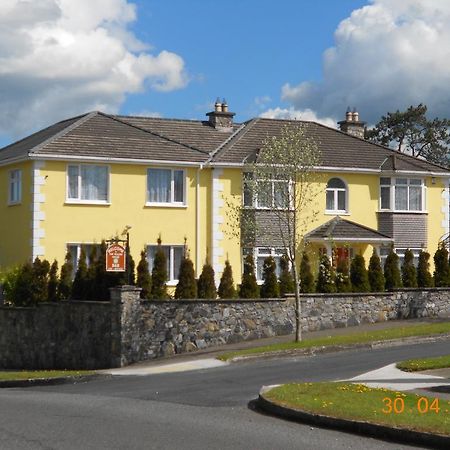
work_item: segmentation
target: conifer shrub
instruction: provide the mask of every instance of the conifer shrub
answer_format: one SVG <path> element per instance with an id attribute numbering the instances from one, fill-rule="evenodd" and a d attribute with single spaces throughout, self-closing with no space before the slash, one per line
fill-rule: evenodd
<path id="1" fill-rule="evenodd" d="M 365 260 L 363 256 L 358 254 L 359 255 L 355 255 L 351 262 L 350 271 L 350 276 L 352 287 L 353 292 L 369 292 L 370 288 L 368 274 L 365 264 Z"/>
<path id="2" fill-rule="evenodd" d="M 85 300 L 88 293 L 88 284 L 87 286 L 88 278 L 87 272 L 88 270 L 86 260 L 86 255 L 85 251 L 84 246 L 81 246 L 80 255 L 78 262 L 78 265 L 72 287 L 72 298 L 76 300 Z"/>
<path id="3" fill-rule="evenodd" d="M 216 299 L 217 295 L 217 291 L 215 283 L 215 273 L 213 267 L 207 261 L 203 266 L 202 271 L 199 277 L 198 282 L 198 298 L 205 299 Z"/>
<path id="4" fill-rule="evenodd" d="M 352 292 L 352 286 L 350 278 L 350 274 L 348 262 L 347 258 L 343 258 L 338 261 L 336 269 L 336 291 L 343 293 L 348 292 Z"/>
<path id="5" fill-rule="evenodd" d="M 240 298 L 259 298 L 259 287 L 256 280 L 254 260 L 251 254 L 248 254 L 244 260 L 244 269 L 242 277 L 242 282 L 240 288 L 239 294 Z"/>
<path id="6" fill-rule="evenodd" d="M 394 251 L 392 247 L 385 261 L 384 267 L 385 287 L 387 291 L 393 289 L 402 287 L 400 268 L 399 270 L 399 259 L 398 255 Z"/>
<path id="7" fill-rule="evenodd" d="M 260 289 L 260 294 L 262 298 L 278 298 L 280 294 L 279 290 L 279 286 L 276 274 L 276 263 L 273 257 L 269 256 L 270 257 L 265 258 L 263 265 L 263 283 Z"/>
<path id="8" fill-rule="evenodd" d="M 294 293 L 295 291 L 295 286 L 294 281 L 289 265 L 289 259 L 287 255 L 283 255 L 280 259 L 280 266 L 279 287 L 280 295 L 282 298 L 285 294 Z"/>
<path id="9" fill-rule="evenodd" d="M 433 278 L 430 272 L 430 262 L 429 264 L 430 254 L 425 251 L 421 251 L 419 254 L 417 273 L 417 278 L 418 286 L 425 288 L 433 287 Z"/>
<path id="10" fill-rule="evenodd" d="M 72 289 L 72 277 L 73 271 L 72 256 L 69 250 L 66 254 L 64 263 L 61 267 L 61 271 L 59 280 L 58 285 L 58 297 L 62 300 L 66 300 L 70 298 Z"/>
<path id="11" fill-rule="evenodd" d="M 221 299 L 232 299 L 236 297 L 236 290 L 234 284 L 233 276 L 232 272 L 232 268 L 228 259 L 225 262 L 224 270 L 221 277 L 219 286 L 218 290 L 218 294 Z"/>
<path id="12" fill-rule="evenodd" d="M 129 285 L 133 286 L 136 284 L 135 273 L 135 263 L 133 258 L 131 254 L 130 246 L 128 244 L 126 247 L 126 271 L 121 273 L 121 275 L 119 284 L 122 285 Z"/>
<path id="13" fill-rule="evenodd" d="M 193 299 L 197 298 L 197 283 L 195 277 L 194 267 L 192 261 L 186 252 L 181 261 L 178 278 L 179 280 L 175 292 L 175 299 Z"/>
<path id="14" fill-rule="evenodd" d="M 15 287 L 11 301 L 14 306 L 34 306 L 34 286 L 35 288 L 33 266 L 29 261 L 20 266 L 17 277 Z"/>
<path id="15" fill-rule="evenodd" d="M 59 300 L 58 289 L 58 264 L 56 260 L 54 260 L 50 268 L 48 280 L 48 291 L 47 298 L 49 302 L 55 302 Z"/>
<path id="16" fill-rule="evenodd" d="M 168 299 L 167 288 L 166 282 L 168 278 L 167 269 L 167 263 L 166 256 L 161 246 L 162 242 L 160 236 L 157 241 L 158 245 L 155 255 L 154 260 L 152 273 L 151 299 Z"/>
<path id="17" fill-rule="evenodd" d="M 147 258 L 147 254 L 145 250 L 142 250 L 140 256 L 141 256 L 139 262 L 137 266 L 137 274 L 136 285 L 141 288 L 140 298 L 145 299 L 150 298 L 151 288 L 152 282 Z"/>
<path id="18" fill-rule="evenodd" d="M 48 299 L 48 277 L 50 269 L 50 264 L 46 259 L 42 260 L 37 256 L 33 263 L 33 288 L 32 303 L 35 304 L 39 302 L 46 302 Z"/>
<path id="19" fill-rule="evenodd" d="M 316 289 L 317 292 L 326 293 L 332 293 L 336 292 L 335 274 L 333 268 L 327 255 L 321 255 L 319 263 L 319 268 Z"/>
<path id="20" fill-rule="evenodd" d="M 311 293 L 315 292 L 315 285 L 310 262 L 307 252 L 303 252 L 301 261 L 300 266 L 300 291 L 303 293 Z"/>
<path id="21" fill-rule="evenodd" d="M 409 249 L 405 250 L 404 260 L 401 269 L 403 287 L 408 288 L 414 288 L 418 287 L 417 280 L 417 273 L 416 269 L 414 265 L 414 256 L 413 252 Z"/>
<path id="22" fill-rule="evenodd" d="M 85 286 L 85 291 L 84 300 L 99 300 L 98 296 L 97 281 L 96 277 L 97 257 L 97 251 L 95 246 L 91 246 L 91 250 L 88 256 L 89 260 L 89 264 L 87 267 Z"/>
<path id="23" fill-rule="evenodd" d="M 440 243 L 436 252 L 434 256 L 435 267 L 434 276 L 434 282 L 436 287 L 446 287 L 450 285 L 450 272 L 448 252 L 444 244 Z"/>
<path id="24" fill-rule="evenodd" d="M 370 289 L 371 292 L 383 292 L 385 288 L 385 280 L 383 272 L 381 265 L 381 261 L 377 251 L 373 249 L 372 255 L 369 261 L 368 275 L 369 279 Z"/>

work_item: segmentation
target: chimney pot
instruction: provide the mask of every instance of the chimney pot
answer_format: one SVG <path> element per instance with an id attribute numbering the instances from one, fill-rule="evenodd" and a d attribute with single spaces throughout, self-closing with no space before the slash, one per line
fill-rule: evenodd
<path id="1" fill-rule="evenodd" d="M 222 103 L 218 97 L 215 103 L 215 107 L 214 111 L 206 113 L 209 119 L 209 124 L 217 130 L 229 132 L 233 130 L 233 121 L 234 113 L 228 111 L 228 105 L 225 99 L 223 99 Z"/>
<path id="2" fill-rule="evenodd" d="M 219 98 L 217 98 L 214 107 L 215 105 L 215 112 L 221 112 L 222 110 L 222 103 L 221 103 Z"/>
<path id="3" fill-rule="evenodd" d="M 228 112 L 228 105 L 225 99 L 225 97 L 222 102 L 222 111 L 224 112 Z"/>
<path id="4" fill-rule="evenodd" d="M 348 107 L 346 113 L 346 120 L 348 121 L 352 121 L 353 119 L 353 117 L 350 107 Z"/>
<path id="5" fill-rule="evenodd" d="M 346 133 L 364 140 L 365 132 L 365 122 L 361 122 L 359 119 L 359 114 L 356 110 L 356 108 L 353 108 L 353 113 L 349 107 L 346 112 L 346 119 L 342 121 L 338 122 L 340 130 Z"/>

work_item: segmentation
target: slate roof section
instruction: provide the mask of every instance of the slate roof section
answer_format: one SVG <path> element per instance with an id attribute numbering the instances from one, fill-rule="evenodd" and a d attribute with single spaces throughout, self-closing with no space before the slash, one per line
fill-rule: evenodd
<path id="1" fill-rule="evenodd" d="M 305 235 L 305 239 L 310 240 L 329 240 L 353 242 L 359 242 L 364 241 L 368 242 L 379 241 L 389 242 L 394 240 L 391 237 L 363 225 L 343 219 L 339 216 L 334 217 L 334 218 Z"/>
<path id="2" fill-rule="evenodd" d="M 395 153 L 397 170 L 429 172 L 448 174 L 448 170 L 439 166 L 358 138 L 324 125 L 313 122 L 259 118 L 246 122 L 244 129 L 217 153 L 214 158 L 213 162 L 237 164 L 252 161 L 265 140 L 269 136 L 279 136 L 284 125 L 300 125 L 304 127 L 305 136 L 314 139 L 318 144 L 322 156 L 323 166 L 328 167 L 381 170 L 382 165 L 384 170 L 392 170 L 387 161 L 389 161 Z"/>

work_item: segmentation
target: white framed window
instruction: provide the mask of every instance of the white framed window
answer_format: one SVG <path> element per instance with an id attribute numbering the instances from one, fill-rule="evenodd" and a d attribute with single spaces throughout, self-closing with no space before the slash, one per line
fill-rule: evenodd
<path id="1" fill-rule="evenodd" d="M 109 167 L 101 165 L 82 164 L 76 165 L 67 165 L 67 202 L 95 203 L 109 203 Z"/>
<path id="2" fill-rule="evenodd" d="M 263 269 L 264 261 L 267 257 L 272 256 L 275 261 L 276 265 L 276 276 L 279 277 L 281 270 L 280 265 L 280 261 L 281 257 L 287 253 L 286 249 L 282 248 L 272 247 L 258 247 L 254 248 L 243 248 L 243 257 L 247 256 L 248 254 L 252 254 L 255 262 L 255 270 L 256 278 L 258 283 L 263 283 Z"/>
<path id="3" fill-rule="evenodd" d="M 12 205 L 13 204 L 17 204 L 21 203 L 22 189 L 22 172 L 20 169 L 16 169 L 9 172 L 9 186 L 8 203 Z"/>
<path id="4" fill-rule="evenodd" d="M 338 178 L 331 178 L 328 182 L 326 188 L 326 212 L 339 213 L 344 213 L 348 212 L 348 192 L 347 187 L 345 183 L 342 179 Z"/>
<path id="5" fill-rule="evenodd" d="M 177 205 L 182 206 L 186 205 L 186 177 L 185 170 L 181 169 L 169 169 L 149 168 L 147 171 L 147 204 L 152 205 Z"/>
<path id="6" fill-rule="evenodd" d="M 166 265 L 168 277 L 168 282 L 172 284 L 178 282 L 178 278 L 179 270 L 183 256 L 184 252 L 184 245 L 161 245 L 162 250 L 166 257 Z M 153 269 L 155 256 L 159 245 L 147 245 L 147 257 L 149 269 L 150 273 L 151 273 Z"/>
<path id="7" fill-rule="evenodd" d="M 82 246 L 84 250 L 86 257 L 86 263 L 88 267 L 91 263 L 90 257 L 94 249 L 98 258 L 100 251 L 100 244 L 95 244 L 89 243 L 91 244 L 79 243 L 68 243 L 66 246 L 66 251 L 70 252 L 72 266 L 73 266 L 72 278 L 74 278 L 76 272 L 78 268 L 78 263 L 80 258 Z"/>
<path id="8" fill-rule="evenodd" d="M 394 178 L 388 177 L 380 177 L 380 210 L 401 211 L 415 211 L 422 212 L 426 210 L 426 186 L 424 180 L 419 178 L 414 178 L 398 177 Z"/>
<path id="9" fill-rule="evenodd" d="M 292 195 L 293 183 L 290 181 L 283 178 L 274 176 L 263 180 L 259 180 L 256 182 L 258 185 L 257 192 L 253 192 L 254 181 L 252 173 L 244 173 L 243 178 L 243 204 L 247 207 L 254 207 L 258 209 L 288 209 L 292 200 Z"/>

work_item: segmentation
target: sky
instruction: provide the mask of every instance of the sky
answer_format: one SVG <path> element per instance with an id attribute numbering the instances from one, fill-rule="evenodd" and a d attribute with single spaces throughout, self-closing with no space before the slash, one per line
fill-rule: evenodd
<path id="1" fill-rule="evenodd" d="M 314 120 L 333 126 L 344 117 L 347 107 L 356 107 L 361 119 L 373 125 L 387 112 L 422 103 L 428 105 L 430 117 L 450 117 L 450 2 L 443 0 L 230 0 L 223 2 L 208 0 L 0 0 L 0 145 L 5 145 L 55 122 L 94 110 L 117 114 L 204 120 L 217 98 L 225 98 L 238 123 L 257 116 Z"/>

